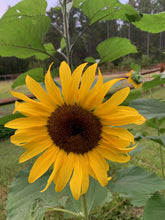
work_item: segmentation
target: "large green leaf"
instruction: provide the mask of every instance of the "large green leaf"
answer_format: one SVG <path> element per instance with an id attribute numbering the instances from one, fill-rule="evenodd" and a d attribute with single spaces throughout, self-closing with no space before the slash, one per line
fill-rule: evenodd
<path id="1" fill-rule="evenodd" d="M 137 51 L 135 46 L 131 44 L 129 40 L 125 38 L 116 37 L 112 37 L 102 42 L 97 46 L 97 50 L 100 56 L 100 63 L 102 63 L 108 61 L 110 62 L 119 58 L 123 56 L 127 55 L 131 53 L 136 53 Z"/>
<path id="2" fill-rule="evenodd" d="M 36 59 L 43 60 L 47 59 L 48 58 L 55 53 L 56 53 L 56 49 L 55 51 L 54 47 L 52 43 L 46 43 L 48 44 L 44 44 L 44 49 L 45 53 L 39 53 L 35 54 Z"/>
<path id="3" fill-rule="evenodd" d="M 19 2 L 19 3 L 12 7 L 8 9 L 8 10 L 3 16 L 1 19 L 1 21 L 4 20 L 11 20 L 16 19 L 20 16 L 31 16 L 42 15 L 40 14 L 45 15 L 47 6 L 47 1 L 45 0 L 39 0 L 41 1 L 35 0 L 23 0 Z"/>
<path id="4" fill-rule="evenodd" d="M 44 189 L 46 183 L 48 178 L 48 175 L 46 175 L 41 178 L 37 181 L 35 183 L 31 184 L 28 183 L 28 177 L 30 169 L 28 168 L 19 172 L 17 175 L 9 188 L 8 200 L 7 205 L 7 219 L 10 220 L 16 220 L 20 219 L 25 220 L 32 220 L 35 213 L 35 217 L 41 220 L 43 219 L 45 211 L 47 210 L 48 206 L 55 207 L 60 206 L 60 198 L 62 195 L 62 193 L 58 193 L 54 191 L 54 187 L 52 184 L 46 192 L 40 193 L 41 190 Z"/>
<path id="5" fill-rule="evenodd" d="M 90 22 L 90 24 L 92 24 L 100 20 L 119 19 L 127 21 L 136 21 L 141 19 L 141 17 L 140 15 L 131 5 L 125 4 L 120 3 L 118 0 L 100 0 L 102 1 L 94 0 L 85 0 L 80 7 L 85 15 L 89 18 Z"/>
<path id="6" fill-rule="evenodd" d="M 22 74 L 18 77 L 17 78 L 13 83 L 12 85 L 12 89 L 13 89 L 21 85 L 25 85 L 25 79 L 27 75 L 31 76 L 35 81 L 39 82 L 43 82 L 44 80 L 44 76 L 43 72 L 44 72 L 43 68 L 34 68 L 36 69 L 32 69 Z"/>
<path id="7" fill-rule="evenodd" d="M 24 0 L 8 10 L 5 15 L 1 18 L 0 23 L 0 56 L 15 56 L 21 58 L 26 58 L 35 55 L 39 53 L 45 53 L 45 49 L 43 45 L 43 41 L 44 37 L 48 30 L 50 26 L 50 20 L 48 16 L 45 16 L 46 8 L 46 0 L 37 1 L 39 0 Z"/>
<path id="8" fill-rule="evenodd" d="M 143 14 L 143 16 L 141 20 L 139 21 L 134 22 L 133 24 L 138 28 L 144 31 L 146 31 L 152 33 L 159 33 L 163 31 L 165 31 L 165 21 L 164 23 L 165 17 L 165 12 L 160 12 L 162 13 L 154 14 Z"/>
<path id="9" fill-rule="evenodd" d="M 152 172 L 149 172 L 137 166 L 133 166 L 133 167 L 128 168 L 117 171 L 116 178 L 114 182 L 110 181 L 108 185 L 108 187 L 112 192 L 116 192 L 120 193 L 122 197 L 129 198 L 131 201 L 133 205 L 139 206 L 143 206 L 146 202 L 147 199 L 150 198 L 153 193 L 159 190 L 164 189 L 165 189 L 165 181 Z"/>
<path id="10" fill-rule="evenodd" d="M 90 181 L 89 188 L 86 195 L 88 212 L 88 213 L 92 212 L 90 211 L 97 206 L 97 207 L 101 207 L 107 202 L 113 201 L 112 200 L 112 195 L 106 187 L 102 187 L 97 181 L 92 178 L 90 178 Z M 65 208 L 74 212 L 79 213 L 82 211 L 81 203 L 81 199 L 78 200 L 78 201 L 74 199 L 72 195 L 70 193 L 70 189 L 68 188 L 70 187 L 66 188 L 65 194 L 69 195 L 68 196 L 68 199 Z M 65 217 L 70 217 L 72 216 L 67 214 Z"/>
<path id="11" fill-rule="evenodd" d="M 155 99 L 136 99 L 131 102 L 130 106 L 138 110 L 140 114 L 141 114 L 147 119 L 156 118 L 160 119 L 164 117 L 165 117 L 165 103 L 163 102 L 161 102 Z"/>
<path id="12" fill-rule="evenodd" d="M 144 91 L 145 91 L 152 88 L 160 85 L 165 83 L 165 78 L 161 78 L 161 75 L 159 75 L 150 81 L 148 81 L 144 82 L 143 86 L 142 87 Z"/>
<path id="13" fill-rule="evenodd" d="M 37 220 L 42 220 L 44 216 L 45 211 L 49 208 L 56 207 L 64 208 L 74 212 L 78 213 L 82 212 L 81 205 L 81 199 L 77 200 L 74 199 L 70 191 L 69 184 L 65 187 L 63 191 L 59 193 L 55 192 L 53 182 L 50 186 L 45 192 L 41 193 L 40 192 L 45 186 L 50 174 L 50 171 L 48 172 L 32 184 L 28 184 L 28 177 L 31 167 L 24 170 L 20 171 L 16 176 L 9 189 L 8 199 L 7 204 L 7 220 L 19 220 L 17 219 L 30 220 L 34 219 Z M 101 187 L 99 183 L 95 180 L 91 178 L 89 187 L 88 191 L 86 195 L 87 199 L 88 211 L 90 212 L 94 207 L 103 205 L 106 202 L 110 202 L 112 199 L 111 193 L 107 189 L 106 187 Z M 72 216 L 68 214 L 64 216 L 67 218 Z"/>
<path id="14" fill-rule="evenodd" d="M 144 210 L 143 220 L 156 220 L 156 219 L 160 220 L 164 220 L 165 218 L 165 198 L 158 193 L 155 194 L 148 200 Z"/>
<path id="15" fill-rule="evenodd" d="M 147 136 L 146 139 L 148 139 L 160 144 L 164 146 L 165 146 L 165 135 L 162 135 L 158 136 Z"/>

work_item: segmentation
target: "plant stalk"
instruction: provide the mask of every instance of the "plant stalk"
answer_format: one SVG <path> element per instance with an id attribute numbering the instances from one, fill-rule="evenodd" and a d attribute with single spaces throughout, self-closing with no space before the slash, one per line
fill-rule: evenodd
<path id="1" fill-rule="evenodd" d="M 66 213 L 70 214 L 79 218 L 83 217 L 81 215 L 76 213 L 69 210 L 68 210 L 61 208 L 48 208 L 47 211 L 54 211 Z"/>
<path id="2" fill-rule="evenodd" d="M 72 62 L 71 55 L 70 44 L 69 29 L 69 13 L 67 13 L 66 8 L 66 0 L 64 0 L 63 3 L 62 11 L 63 15 L 64 29 L 64 36 L 66 44 L 66 52 L 68 65 L 69 65 L 71 69 L 72 71 Z"/>
<path id="3" fill-rule="evenodd" d="M 81 197 L 82 210 L 84 218 L 83 216 L 83 220 L 89 220 L 88 215 L 87 202 L 86 198 L 86 194 L 83 194 Z"/>
<path id="4" fill-rule="evenodd" d="M 159 144 L 160 155 L 161 163 L 162 174 L 162 178 L 165 179 L 164 168 L 164 166 L 163 153 L 161 144 Z M 158 132 L 158 136 L 160 136 L 160 134 L 159 127 L 157 128 Z"/>
<path id="5" fill-rule="evenodd" d="M 161 163 L 162 173 L 162 178 L 165 179 L 164 169 L 164 165 L 163 156 L 162 148 L 161 144 L 159 144 L 160 154 Z"/>

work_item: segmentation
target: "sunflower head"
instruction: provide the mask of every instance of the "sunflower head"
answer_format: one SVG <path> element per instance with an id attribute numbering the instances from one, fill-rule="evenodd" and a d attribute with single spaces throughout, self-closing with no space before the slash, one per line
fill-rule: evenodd
<path id="1" fill-rule="evenodd" d="M 142 83 L 143 79 L 141 74 L 137 71 L 135 71 L 131 70 L 130 72 L 126 74 L 129 78 L 128 77 L 128 82 L 134 84 L 132 85 L 136 88 L 140 88 L 142 85 Z"/>
<path id="2" fill-rule="evenodd" d="M 62 92 L 56 85 L 51 77 L 50 66 L 45 77 L 45 81 L 46 91 L 33 79 L 29 76 L 26 77 L 26 84 L 30 91 L 35 95 L 36 99 L 32 100 L 23 94 L 12 91 L 12 95 L 24 102 L 16 102 L 14 112 L 19 111 L 26 117 L 16 119 L 7 123 L 6 127 L 17 129 L 15 133 L 11 138 L 11 142 L 18 146 L 21 146 L 25 151 L 21 156 L 19 160 L 21 162 L 27 161 L 37 155 L 39 155 L 30 172 L 28 180 L 30 184 L 35 181 L 45 173 L 50 168 L 52 168 L 52 172 L 43 191 L 46 190 L 53 180 L 57 192 L 62 191 L 69 181 L 71 191 L 75 199 L 79 199 L 80 195 L 87 192 L 89 184 L 89 175 L 94 178 L 103 186 L 107 185 L 109 178 L 107 174 L 109 167 L 107 160 L 122 163 L 128 162 L 130 159 L 129 152 L 136 147 L 129 147 L 132 143 L 134 146 L 134 136 L 122 126 L 129 124 L 141 124 L 145 122 L 145 118 L 134 109 L 130 107 L 120 105 L 127 97 L 130 91 L 129 87 L 123 89 L 113 94 L 111 98 L 104 102 L 104 97 L 112 86 L 121 79 L 114 79 L 103 84 L 103 76 L 98 68 L 98 75 L 96 84 L 92 87 L 94 81 L 97 68 L 97 63 L 85 69 L 86 63 L 82 64 L 76 68 L 72 74 L 67 62 L 61 62 L 60 69 L 59 75 L 61 80 Z"/>

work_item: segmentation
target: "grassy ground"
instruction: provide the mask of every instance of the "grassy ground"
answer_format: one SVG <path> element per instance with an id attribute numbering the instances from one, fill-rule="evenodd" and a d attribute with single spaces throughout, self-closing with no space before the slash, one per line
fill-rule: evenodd
<path id="1" fill-rule="evenodd" d="M 16 173 L 21 169 L 27 166 L 30 162 L 19 164 L 18 161 L 19 157 L 23 152 L 22 148 L 17 147 L 10 143 L 9 139 L 5 139 L 0 141 L 0 220 L 6 220 L 6 214 L 5 209 L 8 190 L 8 186 L 13 179 Z M 138 208 L 134 207 L 126 200 L 119 198 L 117 195 L 114 200 L 111 204 L 108 204 L 98 211 L 100 216 L 103 216 L 103 218 L 99 217 L 96 219 L 115 220 L 121 220 L 125 219 L 130 220 L 138 220 L 142 219 L 143 208 Z M 159 150 L 158 145 L 150 141 L 142 141 L 141 145 L 145 145 L 146 147 L 142 152 L 138 154 L 133 156 L 130 162 L 126 164 L 114 164 L 114 167 L 111 167 L 111 169 L 119 169 L 124 168 L 131 165 L 138 165 L 145 168 L 147 170 L 152 171 L 156 173 L 161 176 L 161 168 L 159 156 Z M 3 83 L 0 83 L 0 99 L 10 97 L 9 89 L 12 82 Z M 161 87 L 153 90 L 153 94 L 154 98 L 164 99 L 165 87 Z M 14 105 L 0 106 L 0 116 L 2 116 L 12 112 Z M 59 220 L 61 219 L 60 216 L 54 215 L 47 213 L 46 220 L 54 219 Z M 137 132 L 148 129 L 145 125 L 139 127 L 135 126 L 134 128 Z M 19 87 L 16 91 L 24 91 L 24 93 L 29 93 L 26 87 Z M 150 98 L 150 94 L 143 94 L 145 97 Z M 152 135 L 154 132 L 151 128 L 149 131 Z"/>

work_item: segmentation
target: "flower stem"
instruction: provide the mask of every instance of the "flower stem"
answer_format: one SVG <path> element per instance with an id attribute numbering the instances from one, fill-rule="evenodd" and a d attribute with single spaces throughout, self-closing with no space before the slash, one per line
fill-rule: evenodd
<path id="1" fill-rule="evenodd" d="M 72 61 L 71 56 L 70 43 L 69 28 L 69 13 L 67 13 L 66 6 L 66 0 L 64 0 L 63 3 L 62 11 L 63 15 L 64 29 L 64 36 L 66 44 L 66 53 L 68 65 L 69 65 L 71 69 L 72 71 Z"/>
<path id="2" fill-rule="evenodd" d="M 84 218 L 82 219 L 86 220 L 89 220 L 88 215 L 87 205 L 86 194 L 83 194 L 81 197 L 82 210 Z"/>
<path id="3" fill-rule="evenodd" d="M 165 177 L 164 170 L 164 166 L 163 153 L 161 144 L 159 144 L 160 156 L 161 161 L 162 175 L 163 180 Z M 159 125 L 157 128 L 158 136 L 160 136 L 160 134 Z"/>
<path id="4" fill-rule="evenodd" d="M 70 214 L 79 218 L 83 217 L 82 216 L 82 215 L 76 213 L 69 210 L 64 209 L 62 208 L 48 208 L 47 211 L 54 211 L 66 213 Z"/>
<path id="5" fill-rule="evenodd" d="M 165 177 L 164 170 L 164 166 L 163 155 L 162 148 L 161 144 L 159 144 L 160 154 L 161 164 L 162 172 L 162 176 L 163 180 Z"/>

